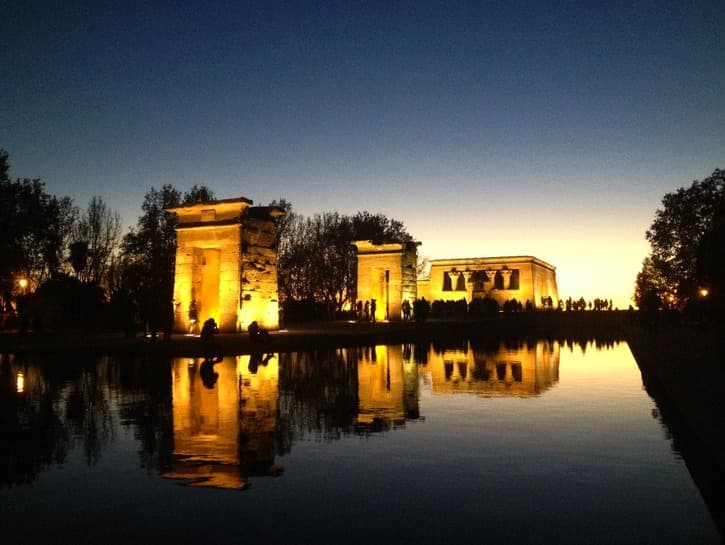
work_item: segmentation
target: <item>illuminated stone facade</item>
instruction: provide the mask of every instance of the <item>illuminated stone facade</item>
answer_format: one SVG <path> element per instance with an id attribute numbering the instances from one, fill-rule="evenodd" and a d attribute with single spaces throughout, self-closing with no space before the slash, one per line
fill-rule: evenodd
<path id="1" fill-rule="evenodd" d="M 407 300 L 411 305 L 417 297 L 416 270 L 418 242 L 377 244 L 370 241 L 358 241 L 354 243 L 357 249 L 357 300 L 364 302 L 375 300 L 375 320 L 402 320 L 402 303 Z"/>
<path id="2" fill-rule="evenodd" d="M 530 256 L 518 256 L 516 257 L 494 257 L 432 260 L 428 279 L 418 281 L 418 296 L 431 300 L 457 300 L 464 299 L 469 302 L 476 298 L 491 297 L 501 305 L 514 298 L 524 306 L 528 300 L 535 308 L 547 307 L 545 303 L 549 297 L 554 308 L 558 305 L 558 292 L 555 267 L 537 258 Z"/>
<path id="3" fill-rule="evenodd" d="M 274 207 L 253 207 L 251 199 L 239 198 L 174 207 L 168 210 L 178 216 L 174 293 L 174 322 L 176 331 L 197 331 L 207 318 L 214 318 L 221 331 L 231 332 L 245 330 L 253 320 L 266 329 L 276 329 L 278 325 L 278 300 L 276 232 L 274 218 L 284 212 Z"/>

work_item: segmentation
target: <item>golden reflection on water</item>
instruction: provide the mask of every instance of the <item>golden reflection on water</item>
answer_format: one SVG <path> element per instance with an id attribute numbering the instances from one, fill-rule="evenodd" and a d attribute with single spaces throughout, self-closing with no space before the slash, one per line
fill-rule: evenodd
<path id="1" fill-rule="evenodd" d="M 172 364 L 173 431 L 174 441 L 172 469 L 165 477 L 185 480 L 188 485 L 240 489 L 248 487 L 250 475 L 278 475 L 283 469 L 275 463 L 277 430 L 279 417 L 279 354 L 264 355 L 224 357 L 217 362 L 201 359 L 177 358 Z M 350 394 L 357 405 L 348 421 L 357 433 L 368 433 L 404 426 L 406 421 L 419 418 L 419 390 L 421 381 L 438 393 L 472 393 L 484 396 L 537 396 L 556 384 L 559 377 L 559 343 L 540 341 L 533 345 L 499 343 L 487 347 L 472 346 L 470 342 L 454 347 L 383 345 L 338 350 L 334 364 L 353 371 Z M 285 354 L 283 358 L 289 377 L 300 384 L 321 377 L 326 389 L 335 389 L 335 379 L 317 365 L 308 366 L 306 354 Z M 321 369 L 325 376 L 317 377 Z"/>
<path id="2" fill-rule="evenodd" d="M 380 345 L 359 349 L 358 368 L 358 412 L 355 424 L 358 431 L 369 429 L 373 430 L 385 427 L 403 425 L 407 419 L 418 417 L 418 379 L 417 366 L 412 360 L 409 345 L 400 345 L 390 346 Z"/>
<path id="3" fill-rule="evenodd" d="M 249 356 L 226 357 L 217 362 L 201 359 L 177 358 L 172 363 L 173 428 L 174 432 L 173 468 L 165 477 L 187 480 L 189 485 L 241 489 L 248 487 L 250 475 L 266 475 L 278 473 L 282 469 L 274 464 L 275 450 L 274 434 L 277 419 L 278 359 L 273 353 L 260 360 Z"/>
<path id="4" fill-rule="evenodd" d="M 477 348 L 467 341 L 464 346 L 439 350 L 431 347 L 427 356 L 428 363 L 424 370 L 426 382 L 430 383 L 433 391 L 439 393 L 470 393 L 485 396 L 507 396 L 526 397 L 540 395 L 559 381 L 559 360 L 560 348 L 558 342 L 538 341 L 533 347 L 525 343 L 519 346 L 511 346 L 501 342 L 497 347 Z"/>

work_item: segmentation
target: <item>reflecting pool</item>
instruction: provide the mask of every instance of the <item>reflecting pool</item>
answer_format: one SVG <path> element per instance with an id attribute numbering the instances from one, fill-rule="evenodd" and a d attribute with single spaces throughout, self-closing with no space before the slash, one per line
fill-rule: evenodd
<path id="1" fill-rule="evenodd" d="M 456 343 L 376 346 L 307 352 L 242 355 L 213 361 L 186 358 L 2 356 L 0 360 L 0 535 L 5 543 L 475 543 L 720 543 L 718 531 L 652 400 L 643 389 L 642 377 L 626 343 L 581 344 L 552 341 L 462 341 Z"/>

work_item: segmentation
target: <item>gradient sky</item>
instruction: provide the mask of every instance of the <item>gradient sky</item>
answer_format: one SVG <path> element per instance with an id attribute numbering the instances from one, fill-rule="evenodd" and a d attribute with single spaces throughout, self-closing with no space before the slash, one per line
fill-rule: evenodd
<path id="1" fill-rule="evenodd" d="M 611 297 L 619 308 L 629 305 L 635 277 L 649 248 L 644 235 L 664 194 L 725 167 L 725 2 L 706 2 L 262 2 L 12 2 L 3 6 L 0 27 L 0 146 L 10 153 L 12 177 L 42 177 L 50 194 L 71 196 L 80 207 L 97 194 L 122 215 L 124 227 L 136 224 L 145 192 L 167 183 L 185 191 L 195 184 L 207 184 L 219 198 L 246 197 L 261 205 L 284 196 L 304 216 L 326 211 L 378 211 L 403 222 L 429 259 L 532 254 L 557 266 L 560 296 Z"/>

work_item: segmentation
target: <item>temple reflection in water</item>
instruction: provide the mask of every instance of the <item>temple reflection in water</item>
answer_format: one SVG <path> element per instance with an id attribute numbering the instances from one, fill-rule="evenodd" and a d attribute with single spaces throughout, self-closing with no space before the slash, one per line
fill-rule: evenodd
<path id="1" fill-rule="evenodd" d="M 437 347 L 432 345 L 427 355 L 424 378 L 436 393 L 452 393 L 459 392 L 477 394 L 485 396 L 509 396 L 526 397 L 539 395 L 559 381 L 559 354 L 560 348 L 558 342 L 539 341 L 532 345 L 522 342 L 497 342 L 490 346 L 481 345 L 470 341 L 463 341 L 459 346 Z"/>
<path id="2" fill-rule="evenodd" d="M 165 474 L 166 477 L 188 480 L 190 485 L 242 489 L 248 486 L 250 476 L 277 474 L 282 469 L 275 465 L 275 430 L 277 418 L 278 365 L 276 355 L 265 356 L 261 362 L 247 355 L 225 358 L 215 363 L 208 360 L 181 358 L 175 359 L 172 364 L 173 425 L 174 445 L 172 460 L 173 470 Z"/>
<path id="3" fill-rule="evenodd" d="M 406 420 L 417 419 L 419 415 L 418 402 L 418 376 L 417 367 L 413 361 L 410 345 L 380 345 L 358 349 L 358 412 L 354 422 L 356 431 L 377 431 L 403 425 Z"/>
<path id="4" fill-rule="evenodd" d="M 245 489 L 251 476 L 279 475 L 282 471 L 275 457 L 290 451 L 294 442 L 311 435 L 323 439 L 335 438 L 352 433 L 365 434 L 403 427 L 407 421 L 420 419 L 419 392 L 421 382 L 437 393 L 473 393 L 486 396 L 533 396 L 541 394 L 558 381 L 559 345 L 555 342 L 540 341 L 534 344 L 497 342 L 487 346 L 464 341 L 454 345 L 384 345 L 313 352 L 226 357 L 217 362 L 200 359 L 179 358 L 172 361 L 173 437 L 172 469 L 164 476 L 186 480 L 190 485 Z"/>

